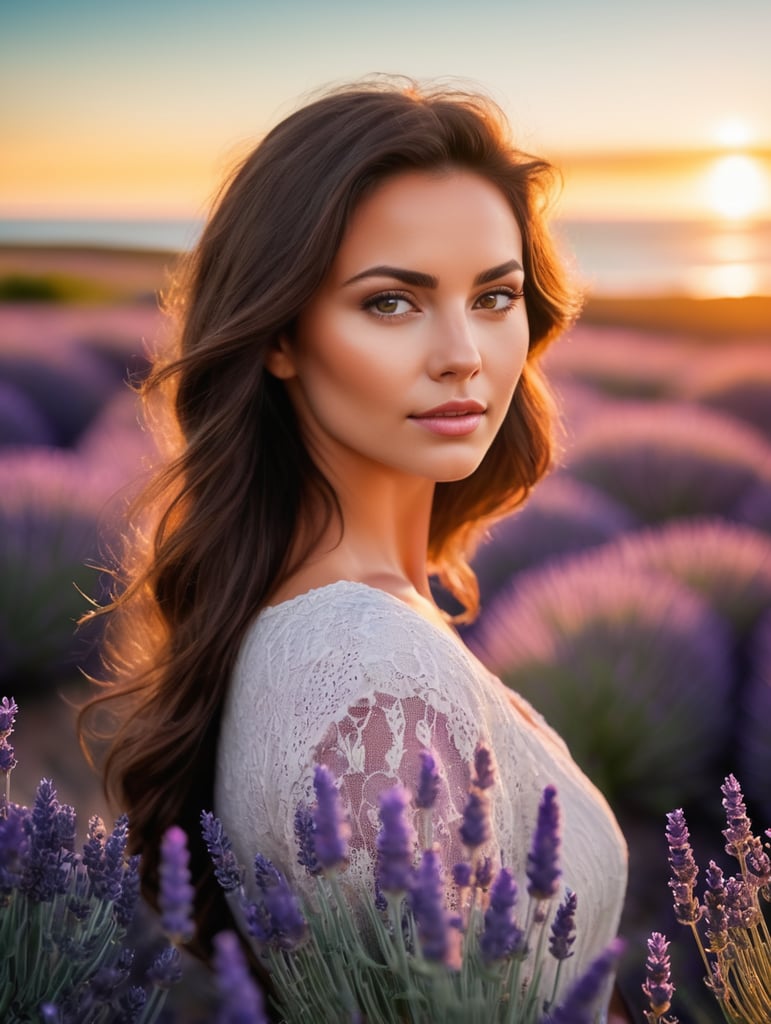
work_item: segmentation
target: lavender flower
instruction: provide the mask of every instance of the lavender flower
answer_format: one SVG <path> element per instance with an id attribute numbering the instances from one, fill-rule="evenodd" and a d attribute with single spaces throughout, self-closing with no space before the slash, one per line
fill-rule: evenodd
<path id="1" fill-rule="evenodd" d="M 227 835 L 221 822 L 212 812 L 202 812 L 200 819 L 203 838 L 208 851 L 213 861 L 215 878 L 225 892 L 229 892 L 239 890 L 242 884 L 242 872 L 232 849 L 232 843 Z"/>
<path id="2" fill-rule="evenodd" d="M 593 1024 L 597 1009 L 597 1001 L 608 978 L 612 972 L 625 947 L 621 939 L 615 939 L 608 946 L 591 964 L 589 970 L 576 981 L 568 993 L 566 999 L 556 1010 L 550 1019 L 550 1024 Z"/>
<path id="3" fill-rule="evenodd" d="M 397 785 L 383 792 L 380 798 L 380 809 L 381 827 L 377 839 L 377 875 L 380 888 L 386 894 L 404 893 L 409 887 L 411 878 L 414 837 L 413 830 L 407 818 L 407 809 L 409 805 L 409 793 L 401 786 Z"/>
<path id="4" fill-rule="evenodd" d="M 26 823 L 29 812 L 13 803 L 8 805 L 0 816 L 0 907 L 4 901 L 21 883 L 24 862 L 29 841 L 27 832 Z"/>
<path id="5" fill-rule="evenodd" d="M 748 929 L 758 922 L 759 916 L 759 911 L 751 888 L 740 878 L 729 877 L 725 883 L 725 907 L 728 928 L 732 930 Z"/>
<path id="6" fill-rule="evenodd" d="M 489 799 L 484 791 L 472 788 L 469 793 L 463 814 L 463 820 L 459 830 L 462 841 L 468 848 L 473 849 L 481 846 L 488 841 L 491 835 L 490 810 Z"/>
<path id="7" fill-rule="evenodd" d="M 119 998 L 119 1016 L 114 1024 L 134 1024 L 138 1021 L 147 1001 L 147 994 L 145 989 L 140 986 L 132 986 Z"/>
<path id="8" fill-rule="evenodd" d="M 128 835 L 128 818 L 123 814 L 116 822 L 111 834 L 106 839 L 104 823 L 96 815 L 89 820 L 88 836 L 83 852 L 83 861 L 87 868 L 93 895 L 97 898 L 115 902 L 121 895 L 125 863 L 125 853 Z"/>
<path id="9" fill-rule="evenodd" d="M 562 871 L 559 866 L 560 828 L 560 815 L 556 789 L 552 784 L 544 789 L 538 812 L 536 828 L 527 862 L 528 892 L 535 900 L 549 900 L 557 891 L 557 883 Z"/>
<path id="10" fill-rule="evenodd" d="M 517 925 L 514 914 L 518 891 L 515 879 L 509 869 L 504 867 L 497 876 L 490 891 L 490 902 L 484 916 L 484 929 L 479 941 L 482 958 L 488 964 L 523 951 L 524 932 Z"/>
<path id="11" fill-rule="evenodd" d="M 294 819 L 294 832 L 298 847 L 298 862 L 311 876 L 320 874 L 322 869 L 315 852 L 314 834 L 315 828 L 312 811 L 303 803 L 299 803 L 296 809 Z"/>
<path id="12" fill-rule="evenodd" d="M 565 960 L 573 955 L 571 947 L 575 941 L 576 934 L 575 929 L 575 915 L 577 907 L 577 898 L 574 892 L 568 890 L 564 899 L 558 908 L 551 926 L 551 934 L 549 940 L 549 952 L 559 961 Z"/>
<path id="13" fill-rule="evenodd" d="M 721 789 L 725 797 L 722 802 L 725 809 L 728 827 L 723 832 L 726 842 L 725 851 L 738 858 L 742 857 L 752 836 L 751 822 L 747 816 L 741 787 L 733 775 L 728 775 Z"/>
<path id="14" fill-rule="evenodd" d="M 700 909 L 698 901 L 694 898 L 693 891 L 698 872 L 690 844 L 690 836 L 682 809 L 677 809 L 667 814 L 667 822 L 666 835 L 669 848 L 669 862 L 673 875 L 668 885 L 673 893 L 675 917 L 680 924 L 694 924 L 700 919 Z"/>
<path id="15" fill-rule="evenodd" d="M 728 942 L 728 925 L 725 904 L 726 893 L 723 881 L 723 872 L 714 861 L 711 861 L 705 875 L 705 879 L 708 887 L 705 893 L 706 925 L 706 931 L 711 951 L 716 953 L 724 950 Z"/>
<path id="16" fill-rule="evenodd" d="M 473 871 L 469 863 L 462 861 L 453 866 L 452 873 L 454 884 L 460 889 L 468 888 L 470 885 Z"/>
<path id="17" fill-rule="evenodd" d="M 13 698 L 3 697 L 0 703 L 0 738 L 4 738 L 12 732 L 14 728 L 16 716 L 18 712 L 18 706 Z"/>
<path id="18" fill-rule="evenodd" d="M 140 893 L 140 878 L 139 873 L 140 855 L 132 855 L 128 859 L 123 873 L 121 885 L 121 892 L 115 903 L 115 914 L 118 924 L 126 929 L 133 920 Z"/>
<path id="19" fill-rule="evenodd" d="M 213 959 L 217 986 L 221 1000 L 216 1024 L 267 1024 L 262 996 L 252 977 L 236 936 L 232 931 L 223 931 L 214 936 L 214 955 Z"/>
<path id="20" fill-rule="evenodd" d="M 0 771 L 7 774 L 17 766 L 17 762 L 15 755 L 14 747 L 4 738 L 0 742 Z"/>
<path id="21" fill-rule="evenodd" d="M 147 971 L 147 978 L 154 987 L 161 989 L 169 989 L 179 982 L 182 976 L 181 959 L 179 951 L 175 946 L 169 945 L 162 950 L 155 958 Z"/>
<path id="22" fill-rule="evenodd" d="M 59 806 L 54 785 L 49 779 L 42 779 L 38 787 L 31 815 L 24 819 L 29 841 L 20 888 L 33 902 L 50 902 L 62 887 L 64 873 L 62 867 L 56 822 Z"/>
<path id="23" fill-rule="evenodd" d="M 102 873 L 98 884 L 95 888 L 99 897 L 113 901 L 118 899 L 121 895 L 125 864 L 125 856 L 128 837 L 128 817 L 124 814 L 119 817 L 115 823 L 112 831 L 105 841 L 103 850 Z"/>
<path id="24" fill-rule="evenodd" d="M 490 788 L 494 785 L 495 781 L 496 768 L 493 755 L 491 751 L 486 745 L 481 744 L 477 746 L 474 757 L 474 768 L 475 774 L 471 784 L 479 789 L 486 789 Z"/>
<path id="25" fill-rule="evenodd" d="M 646 963 L 646 980 L 642 986 L 642 990 L 648 1000 L 655 1020 L 661 1018 L 669 1009 L 672 997 L 675 990 L 671 982 L 670 967 L 670 958 L 667 952 L 669 943 L 664 935 L 657 932 L 653 932 L 647 942 L 648 950 L 648 957 Z"/>
<path id="26" fill-rule="evenodd" d="M 301 943 L 307 932 L 307 925 L 296 898 L 282 873 L 266 858 L 258 854 L 255 858 L 255 880 L 261 896 L 260 901 L 247 907 L 247 925 L 250 932 L 262 944 L 274 944 L 284 949 L 292 949 Z"/>
<path id="27" fill-rule="evenodd" d="M 409 902 L 417 928 L 421 951 L 425 959 L 430 961 L 447 962 L 450 954 L 450 940 L 447 917 L 444 905 L 444 889 L 439 855 L 435 849 L 424 851 L 409 892 Z"/>
<path id="28" fill-rule="evenodd" d="M 315 853 L 322 870 L 326 871 L 338 868 L 348 861 L 348 840 L 350 836 L 350 827 L 342 812 L 339 792 L 331 773 L 324 765 L 317 765 L 314 774 L 314 788 L 316 796 L 316 808 L 314 814 L 314 841 Z"/>
<path id="29" fill-rule="evenodd" d="M 429 750 L 422 749 L 419 754 L 421 763 L 415 803 L 416 808 L 424 810 L 432 809 L 436 801 L 438 794 L 440 778 L 435 758 Z"/>
<path id="30" fill-rule="evenodd" d="M 163 834 L 160 850 L 159 906 L 161 914 L 161 928 L 174 944 L 189 941 L 193 936 L 195 928 L 192 918 L 194 890 L 190 882 L 189 857 L 186 834 L 180 827 L 172 826 Z"/>

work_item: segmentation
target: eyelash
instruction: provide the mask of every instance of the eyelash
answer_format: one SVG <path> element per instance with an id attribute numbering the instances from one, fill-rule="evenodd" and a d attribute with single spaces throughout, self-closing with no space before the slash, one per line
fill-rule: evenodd
<path id="1" fill-rule="evenodd" d="M 404 300 L 414 307 L 414 303 L 411 297 L 406 293 L 394 290 L 388 290 L 370 297 L 363 302 L 362 308 L 382 320 L 398 320 L 410 313 L 385 314 L 377 311 L 376 304 L 384 300 Z M 485 310 L 494 315 L 503 316 L 509 313 L 517 300 L 524 297 L 524 291 L 519 291 L 507 286 L 499 286 L 481 293 L 476 299 L 475 303 L 484 297 L 490 295 L 505 295 L 511 300 L 510 304 L 501 309 Z"/>

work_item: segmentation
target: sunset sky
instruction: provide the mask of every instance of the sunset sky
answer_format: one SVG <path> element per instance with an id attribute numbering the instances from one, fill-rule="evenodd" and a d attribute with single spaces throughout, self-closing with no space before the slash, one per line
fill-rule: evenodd
<path id="1" fill-rule="evenodd" d="M 571 215 L 725 214 L 760 216 L 771 216 L 771 4 L 766 0 L 650 0 L 626 3 L 597 0 L 388 0 L 380 3 L 352 0 L 28 0 L 3 4 L 0 13 L 0 216 L 194 216 L 203 212 L 223 172 L 273 123 L 319 87 L 376 72 L 400 73 L 419 78 L 449 77 L 482 86 L 505 107 L 522 146 L 557 159 L 565 169 L 564 208 Z M 723 152 L 722 171 L 711 151 Z"/>

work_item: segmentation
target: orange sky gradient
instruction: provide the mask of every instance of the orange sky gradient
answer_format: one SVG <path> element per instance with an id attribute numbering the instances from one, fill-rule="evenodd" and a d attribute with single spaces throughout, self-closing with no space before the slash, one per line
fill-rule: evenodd
<path id="1" fill-rule="evenodd" d="M 771 218 L 771 60 L 771 5 L 765 0 L 736 0 L 730 6 L 716 0 L 634 0 L 622 6 L 606 0 L 527 0 L 425 0 L 391 0 L 387 8 L 354 0 L 283 0 L 221 0 L 217 5 L 200 0 L 114 0 L 32 0 L 27 4 L 5 4 L 0 11 L 0 217 L 198 217 L 204 214 L 224 174 L 264 131 L 323 86 L 382 71 L 482 88 L 502 105 L 523 148 L 546 155 L 562 167 L 566 183 L 559 210 L 565 217 Z M 717 173 L 714 162 L 720 155 L 751 156 L 750 163 Z M 731 205 L 732 189 L 752 197 Z"/>

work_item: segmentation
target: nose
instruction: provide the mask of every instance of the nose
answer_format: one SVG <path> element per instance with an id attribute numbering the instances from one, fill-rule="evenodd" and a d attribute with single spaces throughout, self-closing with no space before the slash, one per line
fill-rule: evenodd
<path id="1" fill-rule="evenodd" d="M 481 369 L 481 354 L 477 339 L 465 311 L 450 316 L 443 317 L 435 325 L 435 336 L 429 358 L 429 374 L 434 379 L 472 379 Z"/>

